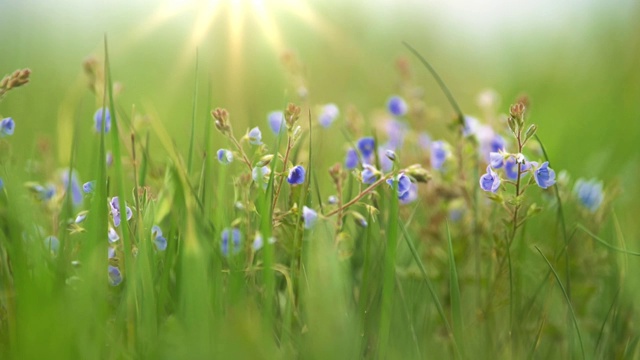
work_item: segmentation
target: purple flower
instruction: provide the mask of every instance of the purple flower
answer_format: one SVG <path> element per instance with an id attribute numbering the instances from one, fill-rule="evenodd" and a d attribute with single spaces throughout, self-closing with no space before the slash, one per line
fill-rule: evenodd
<path id="1" fill-rule="evenodd" d="M 387 102 L 387 109 L 392 115 L 400 117 L 405 115 L 408 110 L 408 106 L 404 99 L 399 96 L 391 96 Z"/>
<path id="2" fill-rule="evenodd" d="M 287 183 L 294 185 L 299 185 L 304 183 L 305 179 L 305 169 L 300 165 L 298 165 L 290 169 L 287 179 Z"/>
<path id="3" fill-rule="evenodd" d="M 442 170 L 447 157 L 448 157 L 449 152 L 446 145 L 445 141 L 434 141 L 431 145 L 431 164 L 434 169 L 438 170 Z"/>
<path id="4" fill-rule="evenodd" d="M 162 231 L 159 226 L 155 225 L 152 228 L 151 233 L 152 231 L 152 236 L 154 239 L 154 243 L 158 251 L 165 251 L 167 247 L 167 239 L 163 236 Z"/>
<path id="5" fill-rule="evenodd" d="M 401 196 L 399 198 L 401 204 L 407 204 L 417 200 L 418 198 L 418 188 L 416 184 L 415 183 L 411 183 L 411 184 L 408 191 L 406 192 Z"/>
<path id="6" fill-rule="evenodd" d="M 538 186 L 544 189 L 546 189 L 551 186 L 555 184 L 555 171 L 549 167 L 548 160 L 539 167 L 534 170 L 533 175 L 534 173 L 534 178 Z"/>
<path id="7" fill-rule="evenodd" d="M 348 148 L 345 159 L 345 167 L 350 170 L 355 168 L 358 166 L 359 160 L 358 155 L 356 150 L 352 148 Z"/>
<path id="8" fill-rule="evenodd" d="M 115 258 L 116 254 L 116 249 L 112 247 L 109 247 L 108 250 L 108 259 L 112 259 Z"/>
<path id="9" fill-rule="evenodd" d="M 373 138 L 374 137 L 364 137 L 360 139 L 359 139 L 357 143 L 358 150 L 359 150 L 363 157 L 364 158 L 368 158 L 374 153 L 375 149 L 375 142 Z"/>
<path id="10" fill-rule="evenodd" d="M 230 151 L 226 149 L 219 149 L 217 152 L 217 158 L 220 163 L 226 165 L 232 162 L 233 160 L 233 153 Z"/>
<path id="11" fill-rule="evenodd" d="M 328 200 L 328 204 L 333 205 L 337 204 L 338 200 L 338 199 L 335 195 L 331 195 L 330 197 L 329 195 L 327 202 Z"/>
<path id="12" fill-rule="evenodd" d="M 120 271 L 117 267 L 110 265 L 108 267 L 108 275 L 109 281 L 112 286 L 118 286 L 122 281 L 122 276 Z"/>
<path id="13" fill-rule="evenodd" d="M 335 120 L 339 115 L 339 109 L 334 103 L 330 103 L 323 106 L 320 114 L 318 120 L 321 126 L 325 128 L 329 127 Z"/>
<path id="14" fill-rule="evenodd" d="M 114 243 L 118 241 L 120 238 L 119 236 L 113 227 L 109 227 L 108 234 L 108 238 L 110 243 Z"/>
<path id="15" fill-rule="evenodd" d="M 401 148 L 403 144 L 405 135 L 407 131 L 407 125 L 403 122 L 399 120 L 395 119 L 389 119 L 385 124 L 385 129 L 389 139 L 387 143 L 388 146 L 393 149 Z"/>
<path id="16" fill-rule="evenodd" d="M 603 193 L 603 183 L 594 179 L 586 180 L 581 178 L 576 181 L 574 188 L 574 193 L 582 205 L 588 209 L 593 213 L 597 211 L 603 201 L 604 196 Z"/>
<path id="17" fill-rule="evenodd" d="M 377 177 L 379 173 L 377 169 L 371 165 L 365 164 L 363 166 L 364 170 L 361 172 L 361 178 L 363 183 L 366 184 L 371 184 L 375 182 Z"/>
<path id="18" fill-rule="evenodd" d="M 239 252 L 240 250 L 241 239 L 242 235 L 239 229 L 235 228 L 231 229 L 227 228 L 223 230 L 222 234 L 221 249 L 222 253 L 225 257 L 229 255 L 230 240 L 233 244 L 233 250 L 234 254 Z"/>
<path id="19" fill-rule="evenodd" d="M 248 137 L 250 144 L 255 145 L 262 145 L 262 135 L 260 130 L 258 127 L 254 127 L 249 131 L 248 136 Z"/>
<path id="20" fill-rule="evenodd" d="M 272 111 L 274 112 L 270 112 L 267 116 L 267 119 L 269 126 L 273 133 L 277 135 L 278 134 L 283 130 L 283 125 L 285 124 L 284 117 L 284 113 L 281 111 Z"/>
<path id="21" fill-rule="evenodd" d="M 119 201 L 118 196 L 114 196 L 110 202 L 111 212 L 113 218 L 114 224 L 117 228 L 120 225 L 121 221 L 121 216 L 120 205 Z M 126 212 L 126 221 L 130 220 L 132 216 L 132 212 L 130 208 L 125 204 Z"/>
<path id="22" fill-rule="evenodd" d="M 504 157 L 501 153 L 495 152 L 491 152 L 490 155 L 490 166 L 495 169 L 498 169 L 502 167 L 504 162 Z"/>
<path id="23" fill-rule="evenodd" d="M 516 180 L 518 176 L 518 169 L 517 164 L 514 157 L 510 157 L 505 161 L 504 166 L 505 173 L 508 179 L 512 180 Z"/>
<path id="24" fill-rule="evenodd" d="M 98 134 L 102 131 L 103 123 L 103 119 L 105 119 L 104 130 L 107 134 L 110 130 L 111 122 L 111 118 L 110 113 L 108 108 L 100 108 L 95 112 L 94 116 L 95 126 L 95 130 Z"/>
<path id="25" fill-rule="evenodd" d="M 79 213 L 78 214 L 74 222 L 77 224 L 79 224 L 83 222 L 86 218 L 88 214 L 88 211 L 83 211 Z"/>
<path id="26" fill-rule="evenodd" d="M 81 188 L 76 171 L 71 171 L 71 183 L 70 185 L 72 197 L 72 201 L 74 206 L 78 206 L 82 203 L 83 197 Z M 61 172 L 61 176 L 65 191 L 69 188 L 69 170 L 65 170 Z"/>
<path id="27" fill-rule="evenodd" d="M 14 132 L 15 128 L 15 124 L 14 120 L 10 117 L 0 120 L 0 138 L 8 136 L 11 136 Z"/>
<path id="28" fill-rule="evenodd" d="M 487 173 L 481 176 L 480 181 L 480 186 L 484 191 L 491 192 L 495 193 L 499 189 L 501 181 L 497 173 L 492 170 L 489 165 L 487 168 Z"/>
<path id="29" fill-rule="evenodd" d="M 48 201 L 52 199 L 55 195 L 56 191 L 54 186 L 52 184 L 48 184 L 46 188 L 40 185 L 35 185 L 33 189 L 37 192 L 40 199 L 40 200 L 44 201 Z"/>
<path id="30" fill-rule="evenodd" d="M 302 216 L 304 221 L 304 225 L 305 229 L 310 229 L 314 226 L 316 222 L 318 217 L 317 212 L 311 209 L 306 206 L 303 206 Z"/>
<path id="31" fill-rule="evenodd" d="M 382 147 L 378 147 L 378 157 L 382 171 L 387 172 L 391 171 L 393 168 L 393 162 L 390 157 L 389 157 L 387 152 L 391 152 L 391 156 L 395 157 L 395 153 L 391 150 L 386 149 Z"/>
<path id="32" fill-rule="evenodd" d="M 83 192 L 88 194 L 93 192 L 95 190 L 95 186 L 96 182 L 94 181 L 90 181 L 85 183 L 82 185 Z"/>
<path id="33" fill-rule="evenodd" d="M 468 137 L 472 135 L 475 135 L 478 130 L 480 126 L 480 125 L 479 121 L 475 118 L 470 116 L 464 116 L 464 122 L 463 135 L 464 137 Z"/>
<path id="34" fill-rule="evenodd" d="M 400 200 L 407 200 L 410 194 L 409 193 L 411 189 L 412 182 L 411 182 L 410 178 L 401 172 L 397 178 L 397 195 Z M 387 184 L 389 184 L 393 188 L 394 183 L 394 179 L 386 179 Z"/>

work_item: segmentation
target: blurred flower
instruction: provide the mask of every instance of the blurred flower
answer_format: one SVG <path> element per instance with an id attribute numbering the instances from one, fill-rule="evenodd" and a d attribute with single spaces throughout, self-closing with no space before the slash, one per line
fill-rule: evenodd
<path id="1" fill-rule="evenodd" d="M 418 136 L 418 145 L 424 150 L 429 150 L 431 147 L 432 140 L 429 134 L 425 132 L 421 132 Z"/>
<path id="2" fill-rule="evenodd" d="M 248 137 L 250 144 L 255 145 L 261 145 L 262 143 L 262 135 L 260 130 L 258 127 L 254 127 L 249 131 L 248 136 Z"/>
<path id="3" fill-rule="evenodd" d="M 368 225 L 368 223 L 363 215 L 355 211 L 351 213 L 357 225 L 362 226 L 360 227 L 366 228 Z"/>
<path id="4" fill-rule="evenodd" d="M 108 108 L 100 108 L 94 113 L 95 131 L 98 132 L 98 133 L 102 131 L 103 123 L 103 119 L 105 119 L 104 129 L 107 134 L 110 130 L 111 122 L 111 118 L 110 113 Z"/>
<path id="5" fill-rule="evenodd" d="M 10 117 L 0 120 L 0 138 L 12 135 L 14 132 L 15 128 L 15 124 L 14 120 Z"/>
<path id="6" fill-rule="evenodd" d="M 233 160 L 233 154 L 231 151 L 224 149 L 219 149 L 217 152 L 217 158 L 220 163 L 225 165 L 231 163 Z"/>
<path id="7" fill-rule="evenodd" d="M 299 185 L 304 183 L 305 179 L 305 169 L 300 165 L 298 165 L 290 169 L 287 179 L 287 183 L 294 185 Z"/>
<path id="8" fill-rule="evenodd" d="M 302 217 L 303 215 L 304 225 L 305 229 L 310 229 L 314 226 L 316 222 L 318 217 L 317 212 L 311 209 L 306 206 L 303 206 Z"/>
<path id="9" fill-rule="evenodd" d="M 1 177 L 0 180 L 0 189 L 1 191 L 4 187 L 4 183 Z"/>
<path id="10" fill-rule="evenodd" d="M 118 286 L 122 281 L 122 276 L 120 271 L 117 267 L 110 265 L 108 267 L 108 273 L 109 281 L 112 286 Z"/>
<path id="11" fill-rule="evenodd" d="M 120 238 L 119 236 L 113 227 L 109 226 L 108 233 L 108 238 L 110 243 L 113 243 L 117 242 Z"/>
<path id="12" fill-rule="evenodd" d="M 113 155 L 111 151 L 108 151 L 106 155 L 106 166 L 109 167 L 112 165 L 113 161 Z"/>
<path id="13" fill-rule="evenodd" d="M 109 247 L 108 250 L 108 259 L 112 259 L 115 258 L 116 254 L 116 249 L 112 247 Z"/>
<path id="14" fill-rule="evenodd" d="M 393 168 L 393 162 L 389 157 L 386 152 L 390 151 L 395 158 L 395 153 L 391 150 L 386 149 L 382 147 L 378 147 L 378 157 L 380 164 L 381 170 L 384 172 L 388 172 L 392 170 Z"/>
<path id="15" fill-rule="evenodd" d="M 463 135 L 464 137 L 468 137 L 472 135 L 475 135 L 480 126 L 480 122 L 475 118 L 470 116 L 464 116 L 464 122 Z"/>
<path id="16" fill-rule="evenodd" d="M 449 152 L 447 148 L 447 144 L 443 141 L 434 141 L 431 145 L 431 162 L 432 168 L 438 170 L 442 170 L 445 162 L 449 154 Z"/>
<path id="17" fill-rule="evenodd" d="M 535 180 L 539 187 L 546 189 L 554 184 L 555 184 L 555 171 L 547 166 L 550 164 L 546 160 L 541 166 L 536 168 L 533 173 Z"/>
<path id="18" fill-rule="evenodd" d="M 46 188 L 40 185 L 36 185 L 32 188 L 38 195 L 41 201 L 48 201 L 52 199 L 55 195 L 56 191 L 54 186 L 52 184 L 48 184 Z"/>
<path id="19" fill-rule="evenodd" d="M 403 195 L 399 196 L 400 203 L 403 204 L 407 204 L 416 201 L 418 198 L 418 189 L 417 184 L 413 183 L 411 183 L 411 184 L 408 191 L 406 191 Z"/>
<path id="20" fill-rule="evenodd" d="M 114 196 L 116 197 L 113 197 L 111 201 L 110 200 L 111 213 L 113 217 L 114 224 L 117 228 L 120 225 L 121 221 L 121 216 L 120 205 L 119 201 L 118 196 Z M 125 204 L 126 212 L 126 221 L 130 220 L 132 216 L 132 212 L 130 208 Z"/>
<path id="21" fill-rule="evenodd" d="M 222 234 L 221 249 L 222 253 L 225 257 L 229 255 L 229 250 L 230 240 L 233 244 L 233 248 L 234 254 L 240 252 L 241 237 L 242 235 L 239 229 L 235 228 L 231 229 L 227 228 L 223 230 Z"/>
<path id="22" fill-rule="evenodd" d="M 252 248 L 254 251 L 258 251 L 259 250 L 263 247 L 264 243 L 262 235 L 258 232 L 257 231 L 252 244 Z"/>
<path id="23" fill-rule="evenodd" d="M 347 151 L 345 159 L 345 167 L 350 170 L 355 168 L 358 166 L 359 160 L 358 155 L 355 149 L 351 148 L 350 147 Z"/>
<path id="24" fill-rule="evenodd" d="M 364 169 L 361 173 L 361 179 L 364 184 L 371 184 L 375 182 L 377 177 L 379 173 L 380 172 L 371 165 L 365 164 L 363 166 Z"/>
<path id="25" fill-rule="evenodd" d="M 152 236 L 154 239 L 154 243 L 158 251 L 165 251 L 167 247 L 167 240 L 163 235 L 162 231 L 159 226 L 155 225 L 154 225 L 151 230 Z"/>
<path id="26" fill-rule="evenodd" d="M 384 128 L 388 136 L 387 146 L 392 149 L 397 149 L 402 147 L 407 130 L 407 125 L 403 122 L 394 118 L 386 121 Z"/>
<path id="27" fill-rule="evenodd" d="M 364 137 L 360 139 L 359 139 L 357 143 L 358 150 L 359 150 L 363 157 L 364 158 L 368 158 L 372 155 L 375 150 L 375 142 L 373 138 L 371 137 Z"/>
<path id="28" fill-rule="evenodd" d="M 490 155 L 490 166 L 495 169 L 498 169 L 502 167 L 504 162 L 504 157 L 501 153 L 495 152 L 491 152 Z"/>
<path id="29" fill-rule="evenodd" d="M 492 170 L 490 166 L 487 166 L 487 173 L 481 176 L 480 181 L 480 186 L 484 191 L 491 192 L 495 193 L 499 189 L 501 181 L 497 173 Z"/>
<path id="30" fill-rule="evenodd" d="M 93 192 L 95 190 L 95 186 L 96 182 L 94 181 L 91 181 L 84 183 L 82 186 L 83 191 L 88 194 Z"/>
<path id="31" fill-rule="evenodd" d="M 252 171 L 252 177 L 255 183 L 256 182 L 259 186 L 260 184 L 264 190 L 268 185 L 269 178 L 271 173 L 271 169 L 267 166 L 263 166 L 261 167 L 254 167 Z"/>
<path id="32" fill-rule="evenodd" d="M 387 102 L 387 108 L 389 112 L 393 115 L 398 117 L 403 116 L 407 113 L 408 109 L 408 105 L 402 97 L 398 96 L 391 96 Z"/>
<path id="33" fill-rule="evenodd" d="M 77 216 L 74 222 L 77 224 L 78 224 L 84 221 L 86 218 L 88 214 L 88 211 L 81 211 Z"/>
<path id="34" fill-rule="evenodd" d="M 591 211 L 592 213 L 597 211 L 603 201 L 603 183 L 594 179 L 586 180 L 581 178 L 576 181 L 574 188 L 574 193 L 582 205 Z"/>
<path id="35" fill-rule="evenodd" d="M 53 255 L 57 255 L 59 248 L 60 243 L 57 237 L 53 236 L 49 236 L 44 239 L 44 244 L 47 250 Z"/>
<path id="36" fill-rule="evenodd" d="M 388 184 L 393 188 L 395 180 L 399 184 L 397 186 L 397 192 L 399 200 L 405 198 L 409 195 L 408 193 L 411 187 L 411 182 L 410 178 L 403 173 L 400 173 L 394 181 L 392 178 L 386 180 L 387 184 Z"/>
<path id="37" fill-rule="evenodd" d="M 83 200 L 83 197 L 81 187 L 79 183 L 77 172 L 74 170 L 71 171 L 71 184 L 69 184 L 69 171 L 70 170 L 66 169 L 61 172 L 61 177 L 65 192 L 70 188 L 71 192 L 72 201 L 74 206 L 77 206 L 81 204 Z"/>
<path id="38" fill-rule="evenodd" d="M 338 200 L 338 198 L 336 196 L 332 195 L 330 197 L 329 195 L 327 202 L 331 205 L 337 204 Z"/>
<path id="39" fill-rule="evenodd" d="M 321 126 L 325 128 L 329 127 L 335 120 L 339 115 L 339 109 L 334 103 L 330 103 L 323 106 L 319 115 L 318 120 Z"/>
<path id="40" fill-rule="evenodd" d="M 269 126 L 273 133 L 277 135 L 278 134 L 283 130 L 283 126 L 285 123 L 284 117 L 284 113 L 281 111 L 275 111 L 271 112 L 267 115 L 267 119 Z"/>

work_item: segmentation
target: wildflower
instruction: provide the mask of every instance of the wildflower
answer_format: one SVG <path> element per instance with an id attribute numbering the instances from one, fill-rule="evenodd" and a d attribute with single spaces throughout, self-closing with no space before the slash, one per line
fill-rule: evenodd
<path id="1" fill-rule="evenodd" d="M 110 113 L 108 108 L 99 108 L 94 115 L 95 126 L 95 130 L 98 134 L 102 131 L 103 125 L 103 119 L 105 120 L 104 129 L 105 133 L 108 133 L 110 130 L 111 122 L 111 118 Z"/>
<path id="2" fill-rule="evenodd" d="M 533 175 L 534 173 L 534 178 L 539 187 L 546 189 L 554 184 L 555 184 L 555 171 L 547 166 L 550 164 L 546 160 L 541 166 L 534 170 Z"/>
<path id="3" fill-rule="evenodd" d="M 95 189 L 95 181 L 91 181 L 84 183 L 82 186 L 83 191 L 88 194 L 93 192 Z"/>
<path id="4" fill-rule="evenodd" d="M 117 267 L 110 265 L 108 267 L 108 273 L 109 281 L 112 286 L 118 286 L 122 281 L 122 276 L 120 271 Z"/>
<path id="5" fill-rule="evenodd" d="M 151 230 L 152 236 L 154 239 L 154 243 L 158 251 L 165 251 L 167 247 L 167 240 L 163 235 L 162 231 L 159 226 L 155 225 L 154 225 Z"/>
<path id="6" fill-rule="evenodd" d="M 375 149 L 375 142 L 373 138 L 371 137 L 362 137 L 364 138 L 359 139 L 357 143 L 358 150 L 359 150 L 363 157 L 364 158 L 369 158 L 373 153 Z"/>
<path id="7" fill-rule="evenodd" d="M 379 173 L 379 171 L 372 166 L 367 164 L 363 164 L 364 169 L 361 173 L 361 179 L 364 184 L 371 184 L 375 182 L 377 177 Z"/>
<path id="8" fill-rule="evenodd" d="M 345 159 L 345 167 L 350 170 L 356 168 L 359 162 L 358 154 L 354 148 L 349 148 L 347 151 Z"/>
<path id="9" fill-rule="evenodd" d="M 269 178 L 271 173 L 271 169 L 270 168 L 266 166 L 261 166 L 263 167 L 254 167 L 252 171 L 252 177 L 255 183 L 263 185 L 262 186 L 265 190 L 268 185 Z"/>
<path id="10" fill-rule="evenodd" d="M 513 157 L 509 157 L 504 164 L 504 167 L 505 173 L 508 179 L 512 180 L 516 180 L 518 176 L 518 170 L 516 161 Z"/>
<path id="11" fill-rule="evenodd" d="M 41 201 L 48 201 L 52 199 L 55 195 L 55 188 L 52 184 L 48 184 L 46 188 L 40 185 L 36 185 L 33 187 L 33 191 L 35 191 L 38 195 Z"/>
<path id="12" fill-rule="evenodd" d="M 400 148 L 403 146 L 405 135 L 407 131 L 407 127 L 406 123 L 396 119 L 388 119 L 385 124 L 385 131 L 388 135 L 388 140 L 387 144 L 389 148 L 395 149 Z"/>
<path id="13" fill-rule="evenodd" d="M 121 216 L 120 205 L 119 201 L 118 196 L 114 196 L 116 197 L 113 197 L 111 201 L 110 200 L 111 213 L 113 217 L 114 224 L 117 228 L 120 225 L 121 221 Z M 126 221 L 130 220 L 132 216 L 132 212 L 130 208 L 125 204 L 126 212 Z"/>
<path id="14" fill-rule="evenodd" d="M 464 137 L 468 137 L 476 134 L 480 126 L 480 122 L 475 118 L 470 116 L 464 116 L 464 122 L 463 135 Z"/>
<path id="15" fill-rule="evenodd" d="M 231 151 L 224 149 L 219 149 L 217 152 L 217 158 L 220 163 L 226 165 L 232 162 L 233 160 L 233 154 Z"/>
<path id="16" fill-rule="evenodd" d="M 109 227 L 108 234 L 108 238 L 110 243 L 114 243 L 118 241 L 120 238 L 119 236 L 113 227 Z"/>
<path id="17" fill-rule="evenodd" d="M 438 170 L 442 170 L 445 162 L 449 154 L 446 143 L 443 141 L 434 141 L 431 145 L 431 164 L 434 169 Z"/>
<path id="18" fill-rule="evenodd" d="M 408 193 L 411 187 L 411 181 L 409 177 L 403 173 L 400 173 L 395 180 L 390 178 L 385 181 L 393 188 L 394 182 L 397 181 L 397 189 L 396 189 L 399 199 L 405 199 L 409 195 Z"/>
<path id="19" fill-rule="evenodd" d="M 336 196 L 332 195 L 330 197 L 329 195 L 327 202 L 331 205 L 337 204 L 338 200 L 338 198 Z"/>
<path id="20" fill-rule="evenodd" d="M 238 253 L 240 250 L 241 237 L 242 235 L 239 229 L 235 228 L 231 229 L 227 228 L 223 230 L 222 234 L 221 249 L 222 253 L 225 257 L 229 255 L 229 241 L 231 240 L 233 244 L 234 253 Z"/>
<path id="21" fill-rule="evenodd" d="M 283 129 L 282 125 L 285 123 L 284 118 L 284 113 L 281 111 L 272 111 L 274 112 L 270 112 L 267 116 L 267 120 L 270 128 L 275 135 L 279 134 Z"/>
<path id="22" fill-rule="evenodd" d="M 258 251 L 259 250 L 263 247 L 264 243 L 262 235 L 258 232 L 257 231 L 252 244 L 252 248 L 254 251 Z"/>
<path id="23" fill-rule="evenodd" d="M 82 191 L 81 189 L 76 171 L 63 170 L 61 173 L 62 182 L 65 190 L 70 189 L 71 191 L 72 201 L 74 206 L 77 206 L 81 204 L 83 199 Z M 71 173 L 71 182 L 69 185 L 69 173 Z"/>
<path id="24" fill-rule="evenodd" d="M 432 140 L 429 134 L 425 132 L 421 132 L 418 136 L 418 144 L 422 149 L 427 150 L 431 148 Z"/>
<path id="25" fill-rule="evenodd" d="M 601 204 L 603 200 L 603 186 L 602 182 L 595 179 L 586 180 L 581 178 L 576 181 L 574 188 L 574 193 L 577 197 L 581 204 L 593 213 L 597 211 Z"/>
<path id="26" fill-rule="evenodd" d="M 366 228 L 368 225 L 368 223 L 363 215 L 355 211 L 351 213 L 357 225 L 362 226 L 360 227 Z"/>
<path id="27" fill-rule="evenodd" d="M 0 138 L 8 136 L 11 136 L 14 132 L 15 128 L 15 124 L 14 120 L 10 117 L 0 120 Z"/>
<path id="28" fill-rule="evenodd" d="M 287 179 L 287 183 L 294 185 L 299 185 L 304 183 L 305 179 L 305 169 L 300 165 L 298 165 L 290 169 Z"/>
<path id="29" fill-rule="evenodd" d="M 334 103 L 330 103 L 323 106 L 320 114 L 318 120 L 321 126 L 325 128 L 329 127 L 335 120 L 339 115 L 339 109 Z"/>
<path id="30" fill-rule="evenodd" d="M 77 224 L 78 224 L 84 221 L 86 218 L 88 214 L 88 211 L 83 211 L 79 213 L 78 214 L 74 222 Z"/>
<path id="31" fill-rule="evenodd" d="M 260 130 L 258 127 L 254 127 L 249 131 L 248 136 L 248 137 L 250 144 L 255 145 L 262 145 L 262 135 Z"/>
<path id="32" fill-rule="evenodd" d="M 44 244 L 47 249 L 51 254 L 56 255 L 57 255 L 59 248 L 60 243 L 59 242 L 58 238 L 54 236 L 49 236 L 44 239 Z"/>
<path id="33" fill-rule="evenodd" d="M 502 167 L 504 162 L 504 157 L 501 153 L 495 152 L 491 152 L 490 155 L 490 166 L 495 169 L 498 169 Z"/>
<path id="34" fill-rule="evenodd" d="M 393 168 L 393 161 L 390 156 L 394 158 L 396 157 L 395 153 L 391 150 L 386 149 L 386 151 L 383 147 L 379 147 L 378 150 L 378 157 L 382 171 L 387 172 L 391 171 Z M 390 152 L 390 154 L 387 153 Z"/>
<path id="35" fill-rule="evenodd" d="M 405 115 L 408 110 L 408 105 L 402 97 L 398 96 L 393 96 L 388 99 L 387 104 L 387 109 L 392 115 L 400 117 Z"/>
<path id="36" fill-rule="evenodd" d="M 417 190 L 418 188 L 416 184 L 415 183 L 411 183 L 411 184 L 408 191 L 406 192 L 401 196 L 399 196 L 400 203 L 403 204 L 407 204 L 412 202 L 418 199 L 418 194 Z"/>
<path id="37" fill-rule="evenodd" d="M 492 170 L 489 165 L 487 168 L 487 173 L 481 176 L 480 181 L 480 186 L 484 191 L 491 192 L 495 193 L 499 189 L 501 181 L 497 173 Z"/>
<path id="38" fill-rule="evenodd" d="M 303 210 L 302 214 L 304 222 L 304 225 L 305 229 L 310 229 L 314 226 L 316 222 L 318 217 L 317 212 L 311 209 L 306 206 L 303 206 Z"/>
<path id="39" fill-rule="evenodd" d="M 108 250 L 108 259 L 112 259 L 115 258 L 116 254 L 116 249 L 112 247 L 109 247 Z"/>

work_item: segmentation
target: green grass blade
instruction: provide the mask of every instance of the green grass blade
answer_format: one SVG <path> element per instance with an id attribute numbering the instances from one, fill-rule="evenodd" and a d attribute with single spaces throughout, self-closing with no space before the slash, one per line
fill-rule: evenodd
<path id="1" fill-rule="evenodd" d="M 580 229 L 590 236 L 593 239 L 602 245 L 612 250 L 625 254 L 635 256 L 640 256 L 640 252 L 636 252 L 623 249 L 610 244 L 596 235 L 594 234 L 581 224 L 577 224 L 576 226 L 579 230 Z"/>
<path id="2" fill-rule="evenodd" d="M 198 91 L 198 50 L 196 47 L 196 61 L 194 79 L 194 84 L 193 97 L 192 108 L 191 129 L 189 149 L 188 158 L 188 174 L 190 175 L 193 169 L 193 160 L 195 137 L 195 124 L 197 103 Z"/>
<path id="3" fill-rule="evenodd" d="M 568 295 L 567 291 L 561 281 L 556 271 L 552 265 L 544 254 L 539 247 L 535 246 L 536 250 L 538 251 L 545 261 L 552 272 L 564 296 L 571 314 L 571 318 L 574 324 L 579 341 L 581 349 L 582 357 L 584 360 L 586 357 L 582 337 L 574 310 Z"/>
<path id="4" fill-rule="evenodd" d="M 448 245 L 450 272 L 450 286 L 451 308 L 453 323 L 453 331 L 456 342 L 459 346 L 464 359 L 464 341 L 463 331 L 464 327 L 462 315 L 461 297 L 458 278 L 458 273 L 457 273 L 450 230 L 448 220 L 446 223 L 446 228 Z"/>

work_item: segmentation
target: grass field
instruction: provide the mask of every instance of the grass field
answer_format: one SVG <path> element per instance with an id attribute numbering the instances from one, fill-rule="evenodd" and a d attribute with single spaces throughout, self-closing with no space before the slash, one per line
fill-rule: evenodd
<path id="1" fill-rule="evenodd" d="M 630 0 L 608 6 L 582 0 L 555 7 L 529 6 L 524 14 L 504 3 L 483 13 L 502 25 L 492 27 L 463 1 L 447 5 L 382 2 L 200 2 L 59 4 L 4 2 L 0 11 L 0 93 L 0 358 L 339 358 L 635 358 L 640 356 L 636 306 L 640 249 L 638 220 L 640 157 L 636 142 L 640 135 L 640 8 Z"/>

